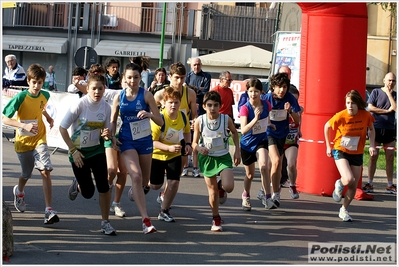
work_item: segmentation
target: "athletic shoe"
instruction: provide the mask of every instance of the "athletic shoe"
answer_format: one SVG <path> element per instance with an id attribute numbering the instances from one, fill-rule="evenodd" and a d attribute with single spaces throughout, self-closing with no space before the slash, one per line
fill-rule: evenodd
<path id="1" fill-rule="evenodd" d="M 22 212 L 24 212 L 26 209 L 26 205 L 24 199 L 24 193 L 21 193 L 17 194 L 18 185 L 15 185 L 13 189 L 14 199 L 14 205 L 17 211 Z"/>
<path id="2" fill-rule="evenodd" d="M 296 188 L 296 186 L 290 186 L 289 189 L 290 194 L 292 199 L 297 199 L 299 198 L 299 194 Z"/>
<path id="3" fill-rule="evenodd" d="M 364 188 L 362 188 L 364 192 L 368 193 L 372 193 L 374 192 L 373 188 L 373 184 L 367 183 L 362 187 Z"/>
<path id="4" fill-rule="evenodd" d="M 352 220 L 351 216 L 349 215 L 347 210 L 342 207 L 341 206 L 339 213 L 339 219 L 340 217 L 343 221 L 347 222 L 351 222 Z"/>
<path id="5" fill-rule="evenodd" d="M 75 200 L 78 194 L 78 183 L 76 178 L 74 178 L 71 185 L 70 186 L 68 192 L 69 199 L 73 201 L 74 200 Z"/>
<path id="6" fill-rule="evenodd" d="M 242 196 L 242 207 L 244 211 L 251 211 L 251 208 L 250 197 L 246 197 Z"/>
<path id="7" fill-rule="evenodd" d="M 130 201 L 134 201 L 132 190 L 132 187 L 131 187 L 128 192 L 128 198 Z"/>
<path id="8" fill-rule="evenodd" d="M 126 215 L 125 211 L 123 209 L 120 204 L 121 203 L 112 203 L 110 208 L 110 212 L 114 212 L 115 216 L 121 217 L 125 217 Z"/>
<path id="9" fill-rule="evenodd" d="M 281 187 L 288 188 L 290 187 L 290 181 L 286 180 L 283 184 L 280 185 L 280 189 Z"/>
<path id="10" fill-rule="evenodd" d="M 116 235 L 116 231 L 111 225 L 109 221 L 102 221 L 101 224 L 101 233 L 105 234 L 106 235 Z"/>
<path id="11" fill-rule="evenodd" d="M 162 221 L 169 222 L 175 222 L 175 219 L 170 215 L 169 210 L 165 210 L 163 211 L 161 210 L 158 216 L 158 219 Z"/>
<path id="12" fill-rule="evenodd" d="M 265 200 L 265 193 L 263 189 L 264 188 L 261 188 L 258 193 L 257 196 L 258 199 L 262 201 L 263 201 L 264 198 Z"/>
<path id="13" fill-rule="evenodd" d="M 150 187 L 148 186 L 143 186 L 143 190 L 145 195 L 148 194 L 149 190 L 150 192 Z"/>
<path id="14" fill-rule="evenodd" d="M 275 208 L 281 207 L 280 206 L 280 195 L 278 194 L 279 195 L 274 194 L 272 198 L 273 204 L 274 202 Z"/>
<path id="15" fill-rule="evenodd" d="M 334 201 L 339 202 L 341 201 L 342 195 L 342 194 L 344 187 L 341 187 L 340 183 L 340 179 L 338 179 L 335 183 L 335 190 L 333 192 L 332 196 L 334 200 Z"/>
<path id="16" fill-rule="evenodd" d="M 59 218 L 56 211 L 52 210 L 53 209 L 49 209 L 45 211 L 44 224 L 51 224 L 59 222 Z"/>
<path id="17" fill-rule="evenodd" d="M 220 216 L 219 216 L 215 218 L 213 218 L 213 219 L 212 228 L 211 226 L 211 231 L 218 232 L 222 232 L 222 221 Z"/>
<path id="18" fill-rule="evenodd" d="M 198 168 L 193 168 L 193 169 L 192 173 L 193 171 L 193 176 L 196 178 L 200 177 L 200 173 Z"/>
<path id="19" fill-rule="evenodd" d="M 181 176 L 187 176 L 188 174 L 188 168 L 183 168 L 183 170 L 181 174 Z"/>
<path id="20" fill-rule="evenodd" d="M 151 224 L 150 218 L 144 218 L 142 222 L 143 222 L 142 227 L 143 225 L 143 233 L 146 234 L 152 233 L 157 231 L 155 227 Z"/>
<path id="21" fill-rule="evenodd" d="M 227 193 L 222 187 L 221 182 L 221 178 L 219 177 L 217 177 L 217 181 L 219 190 L 218 189 L 219 195 L 219 204 L 224 204 L 226 202 L 227 198 Z"/>
<path id="22" fill-rule="evenodd" d="M 161 205 L 162 205 L 162 203 L 164 200 L 164 191 L 163 191 L 161 192 L 160 192 L 158 196 L 156 201 Z"/>
<path id="23" fill-rule="evenodd" d="M 386 186 L 386 190 L 385 193 L 393 194 L 397 194 L 397 192 L 396 185 L 392 184 L 391 186 Z"/>
<path id="24" fill-rule="evenodd" d="M 15 143 L 15 137 L 8 139 L 9 142 L 14 143 Z"/>
<path id="25" fill-rule="evenodd" d="M 270 198 L 266 199 L 265 197 L 263 201 L 262 199 L 262 204 L 264 205 L 266 209 L 276 209 L 277 207 L 274 201 Z"/>

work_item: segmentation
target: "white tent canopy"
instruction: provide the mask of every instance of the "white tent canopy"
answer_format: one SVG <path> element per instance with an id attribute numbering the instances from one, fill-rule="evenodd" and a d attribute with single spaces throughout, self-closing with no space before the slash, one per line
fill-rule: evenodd
<path id="1" fill-rule="evenodd" d="M 198 57 L 201 59 L 203 70 L 209 72 L 215 72 L 217 73 L 226 70 L 236 74 L 257 75 L 268 76 L 271 65 L 272 56 L 272 52 L 250 45 L 238 48 L 210 54 L 201 56 Z M 189 58 L 187 62 L 190 65 L 192 58 Z"/>

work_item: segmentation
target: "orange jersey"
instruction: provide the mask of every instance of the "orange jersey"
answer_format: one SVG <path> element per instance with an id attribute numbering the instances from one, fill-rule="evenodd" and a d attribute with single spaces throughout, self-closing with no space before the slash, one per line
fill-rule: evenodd
<path id="1" fill-rule="evenodd" d="M 374 121 L 374 119 L 370 112 L 363 110 L 358 110 L 358 113 L 354 116 L 349 115 L 346 109 L 336 114 L 328 121 L 332 128 L 336 133 L 334 140 L 334 149 L 342 151 L 349 154 L 363 154 L 366 140 L 367 129 L 371 126 Z"/>

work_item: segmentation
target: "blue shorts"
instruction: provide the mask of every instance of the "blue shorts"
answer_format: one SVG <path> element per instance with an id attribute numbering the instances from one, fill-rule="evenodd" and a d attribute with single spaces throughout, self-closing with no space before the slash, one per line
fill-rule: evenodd
<path id="1" fill-rule="evenodd" d="M 153 153 L 153 144 L 152 137 L 150 136 L 152 138 L 147 139 L 148 138 L 144 138 L 139 140 L 120 140 L 121 143 L 120 148 L 120 152 L 123 153 L 124 151 L 133 149 L 136 150 L 139 155 L 149 154 Z"/>
<path id="2" fill-rule="evenodd" d="M 340 150 L 332 150 L 332 153 L 334 160 L 345 159 L 348 161 L 349 165 L 354 166 L 362 166 L 363 164 L 363 154 L 349 154 Z"/>

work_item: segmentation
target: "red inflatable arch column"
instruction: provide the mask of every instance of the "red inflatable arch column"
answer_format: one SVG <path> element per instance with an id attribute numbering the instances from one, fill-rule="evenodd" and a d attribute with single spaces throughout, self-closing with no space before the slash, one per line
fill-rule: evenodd
<path id="1" fill-rule="evenodd" d="M 300 94 L 299 103 L 304 107 L 303 120 L 301 128 L 304 140 L 312 140 L 316 142 L 301 142 L 298 157 L 298 172 L 297 187 L 300 192 L 331 196 L 334 189 L 334 183 L 340 176 L 333 159 L 326 156 L 325 144 L 316 143 L 320 140 L 324 140 L 323 128 L 325 123 L 337 112 L 345 109 L 345 96 L 348 91 L 355 89 L 365 97 L 366 79 L 367 35 L 367 26 L 368 20 L 366 3 L 298 3 L 302 10 L 301 46 L 300 65 Z"/>

